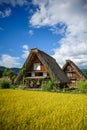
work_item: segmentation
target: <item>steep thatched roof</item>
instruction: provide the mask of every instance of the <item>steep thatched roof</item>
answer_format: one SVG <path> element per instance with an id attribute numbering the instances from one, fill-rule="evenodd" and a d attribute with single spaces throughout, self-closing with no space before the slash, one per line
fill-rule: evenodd
<path id="1" fill-rule="evenodd" d="M 55 59 L 44 52 L 36 48 L 33 49 L 32 50 L 31 48 L 30 53 L 26 61 L 23 66 L 25 66 L 25 67 L 27 71 L 27 67 L 28 69 L 31 63 L 30 58 L 31 60 L 33 56 L 36 55 L 42 63 L 44 66 L 45 64 L 46 69 L 50 76 L 52 80 L 54 80 L 61 83 L 65 83 L 69 82 L 69 79 L 68 78 L 57 63 Z M 23 75 L 22 74 L 22 70 L 21 70 L 18 75 L 16 79 L 16 82 L 20 81 Z"/>
<path id="2" fill-rule="evenodd" d="M 66 60 L 66 62 L 62 69 L 64 72 L 65 70 L 67 66 L 67 65 L 71 65 L 78 73 L 82 78 L 86 78 L 85 77 L 81 71 L 74 62 L 70 60 Z"/>

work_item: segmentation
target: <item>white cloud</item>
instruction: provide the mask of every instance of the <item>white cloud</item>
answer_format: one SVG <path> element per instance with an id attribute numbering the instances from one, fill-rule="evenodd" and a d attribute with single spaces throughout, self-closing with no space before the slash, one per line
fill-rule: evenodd
<path id="1" fill-rule="evenodd" d="M 22 46 L 23 49 L 28 50 L 29 49 L 28 44 L 27 46 L 26 44 Z"/>
<path id="2" fill-rule="evenodd" d="M 27 4 L 29 2 L 26 0 L 0 0 L 0 4 L 2 5 L 3 4 L 9 4 L 13 6 L 14 7 L 17 5 L 22 6 Z"/>
<path id="3" fill-rule="evenodd" d="M 20 68 L 21 66 L 21 64 L 19 62 L 20 58 L 18 57 L 13 57 L 9 55 L 5 54 L 3 54 L 0 59 L 0 66 L 4 66 L 9 68 L 16 67 Z"/>
<path id="4" fill-rule="evenodd" d="M 85 67 L 87 68 L 87 1 L 85 0 L 33 0 L 33 4 L 38 6 L 37 10 L 32 16 L 29 22 L 34 27 L 36 27 L 49 26 L 53 32 L 54 33 L 59 34 L 59 31 L 61 34 L 65 33 L 65 37 L 64 37 L 59 41 L 60 47 L 58 44 L 58 48 L 54 49 L 54 53 L 53 57 L 55 57 L 59 64 L 60 63 L 62 66 L 66 58 L 68 58 L 73 60 L 77 65 L 82 68 Z M 60 28 L 61 27 L 57 28 L 61 23 L 63 24 L 65 28 L 61 28 L 61 31 L 60 29 Z"/>
<path id="5" fill-rule="evenodd" d="M 69 0 L 71 1 L 65 0 L 48 0 L 50 1 L 46 0 L 45 1 L 43 0 L 34 0 L 34 4 L 39 6 L 39 7 L 35 13 L 33 15 L 30 21 L 30 23 L 34 26 L 42 26 L 49 25 L 51 26 L 59 23 L 62 22 L 67 24 L 79 22 L 79 19 L 81 19 L 80 16 L 84 18 L 85 18 L 85 16 L 87 13 L 86 14 L 87 8 L 86 9 L 87 2 L 85 1 L 84 3 L 84 0 Z"/>
<path id="6" fill-rule="evenodd" d="M 58 61 L 59 64 L 60 62 L 61 68 L 64 64 L 66 59 L 70 59 L 76 63 L 80 68 L 87 68 L 87 44 L 85 42 L 81 43 L 75 39 L 72 38 L 72 36 L 69 40 L 68 38 L 68 37 L 61 40 L 63 41 L 60 41 L 60 47 L 53 50 L 54 52 L 54 53 L 53 57 Z M 71 40 L 71 42 L 67 42 L 70 41 Z M 76 43 L 79 42 L 79 44 Z"/>
<path id="7" fill-rule="evenodd" d="M 66 26 L 64 24 L 62 25 L 58 26 L 60 27 L 54 26 L 49 29 L 51 31 L 55 34 L 61 34 L 61 35 L 65 34 L 66 30 Z"/>
<path id="8" fill-rule="evenodd" d="M 26 59 L 28 57 L 29 53 L 29 49 L 28 44 L 27 46 L 26 44 L 22 46 L 23 50 L 22 58 Z"/>
<path id="9" fill-rule="evenodd" d="M 29 32 L 28 32 L 31 37 L 34 33 L 33 30 L 29 30 Z"/>
<path id="10" fill-rule="evenodd" d="M 10 55 L 6 54 L 2 54 L 0 57 L 0 66 L 4 66 L 9 68 L 16 67 L 21 68 L 22 66 L 23 65 L 19 62 L 21 62 L 21 58 L 19 57 L 14 57 Z M 27 46 L 26 44 L 22 46 L 23 50 L 23 54 L 20 56 L 24 59 L 26 59 L 29 53 L 29 49 L 28 44 Z M 11 49 L 11 51 L 12 51 L 12 50 Z"/>
<path id="11" fill-rule="evenodd" d="M 9 17 L 11 14 L 11 9 L 9 8 L 5 9 L 4 11 L 0 11 L 0 18 L 2 18 Z"/>

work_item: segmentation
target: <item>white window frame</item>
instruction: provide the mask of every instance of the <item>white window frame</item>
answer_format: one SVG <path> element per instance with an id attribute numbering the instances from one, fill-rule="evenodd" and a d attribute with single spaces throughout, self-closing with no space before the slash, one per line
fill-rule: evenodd
<path id="1" fill-rule="evenodd" d="M 32 77 L 35 77 L 35 73 L 33 71 L 31 74 Z"/>
<path id="2" fill-rule="evenodd" d="M 43 72 L 43 76 L 46 77 L 47 77 L 47 72 Z"/>
<path id="3" fill-rule="evenodd" d="M 73 83 L 76 83 L 76 80 L 74 79 L 70 81 Z"/>
<path id="4" fill-rule="evenodd" d="M 72 77 L 73 73 L 72 75 L 72 72 L 68 72 L 67 75 L 68 77 Z"/>
<path id="5" fill-rule="evenodd" d="M 39 63 L 34 63 L 34 70 L 41 70 L 41 64 Z"/>

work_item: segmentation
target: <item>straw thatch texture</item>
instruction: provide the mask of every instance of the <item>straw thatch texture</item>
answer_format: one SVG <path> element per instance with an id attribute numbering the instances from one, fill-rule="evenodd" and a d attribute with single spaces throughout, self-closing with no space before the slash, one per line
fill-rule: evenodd
<path id="1" fill-rule="evenodd" d="M 74 62 L 70 60 L 66 60 L 66 62 L 62 69 L 64 72 L 65 72 L 68 65 L 69 65 L 73 68 L 76 73 L 78 73 L 78 74 L 80 77 L 81 78 L 85 79 L 85 77 L 81 71 Z"/>
<path id="2" fill-rule="evenodd" d="M 41 62 L 46 68 L 46 70 L 49 74 L 52 81 L 53 80 L 59 83 L 65 83 L 69 82 L 69 79 L 68 78 L 60 67 L 57 63 L 55 59 L 44 52 L 36 48 L 33 49 L 32 50 L 31 48 L 30 53 L 28 57 L 23 66 L 25 67 L 27 73 L 29 67 L 31 66 L 32 62 L 34 62 L 34 56 L 37 56 Z M 23 75 L 22 70 L 22 68 L 15 81 L 15 82 L 19 83 Z"/>

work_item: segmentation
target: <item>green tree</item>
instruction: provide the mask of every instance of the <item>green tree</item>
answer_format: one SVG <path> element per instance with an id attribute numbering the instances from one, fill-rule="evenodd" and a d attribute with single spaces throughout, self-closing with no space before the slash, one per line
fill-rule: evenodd
<path id="1" fill-rule="evenodd" d="M 44 80 L 42 84 L 42 89 L 45 91 L 52 91 L 53 89 L 53 85 L 54 85 L 53 81 L 49 80 Z"/>
<path id="2" fill-rule="evenodd" d="M 9 68 L 5 68 L 7 69 L 4 69 L 3 74 L 3 76 L 8 76 Z"/>
<path id="3" fill-rule="evenodd" d="M 0 79 L 2 77 L 3 73 L 2 69 L 1 71 L 0 69 Z"/>
<path id="4" fill-rule="evenodd" d="M 86 78 L 87 78 L 87 71 L 84 71 L 83 73 Z"/>
<path id="5" fill-rule="evenodd" d="M 3 79 L 3 77 L 0 81 L 0 88 L 5 89 L 6 88 L 10 88 L 10 81 L 7 79 Z"/>
<path id="6" fill-rule="evenodd" d="M 13 85 L 14 82 L 15 77 L 16 79 L 17 74 L 13 71 L 8 68 L 6 68 L 3 73 L 3 76 L 8 77 Z"/>
<path id="7" fill-rule="evenodd" d="M 25 64 L 22 69 L 23 80 L 22 81 L 22 82 L 24 86 L 25 75 L 26 71 Z"/>

